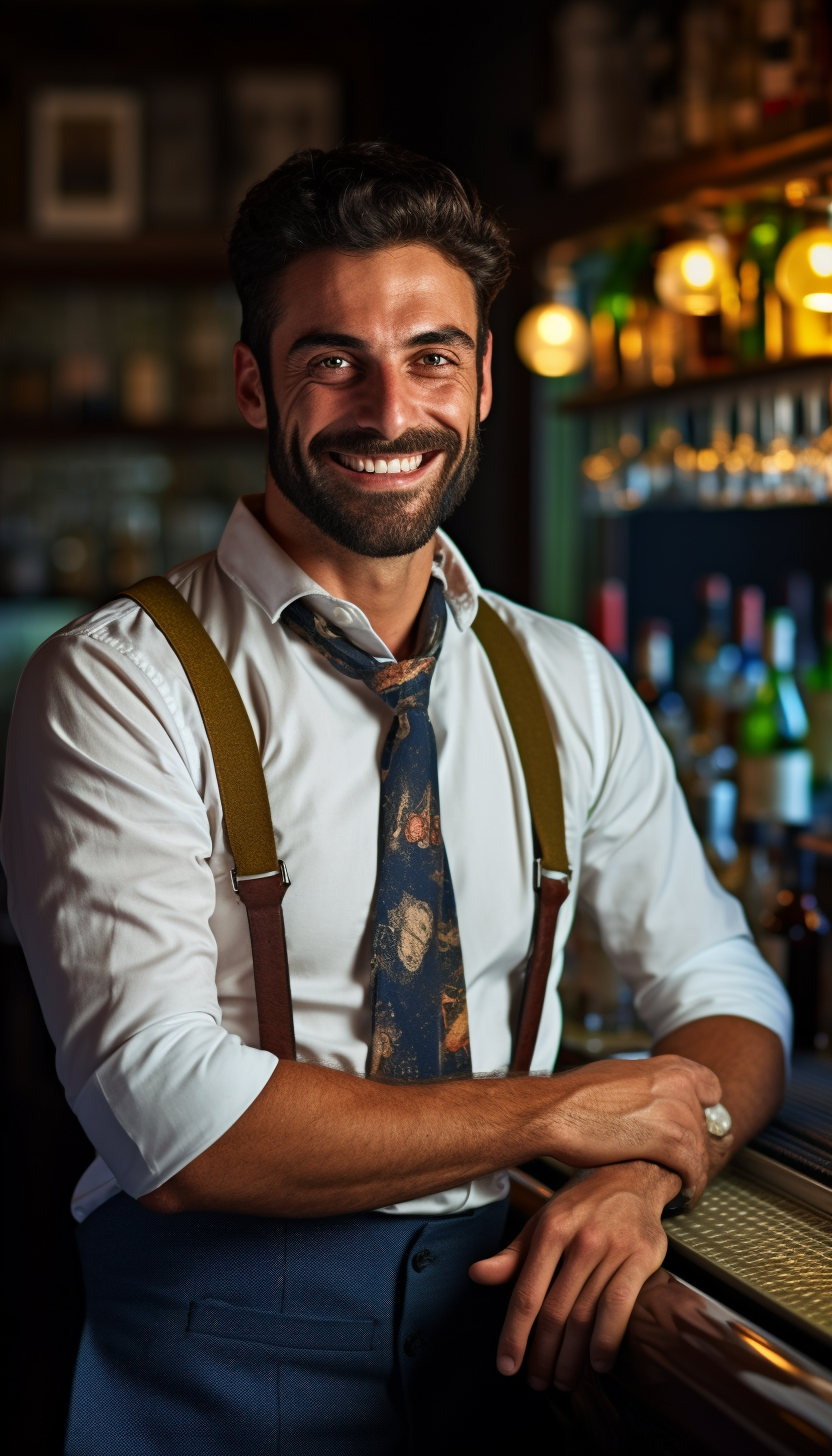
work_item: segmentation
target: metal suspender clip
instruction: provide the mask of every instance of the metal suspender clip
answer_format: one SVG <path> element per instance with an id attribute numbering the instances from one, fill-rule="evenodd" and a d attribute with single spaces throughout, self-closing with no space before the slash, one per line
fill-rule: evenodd
<path id="1" fill-rule="evenodd" d="M 543 878 L 552 879 L 570 882 L 572 873 L 571 866 L 564 872 L 544 869 L 542 863 L 542 859 L 538 857 L 533 861 L 533 888 L 536 892 L 540 889 Z"/>
<path id="2" fill-rule="evenodd" d="M 291 883 L 286 865 L 284 861 L 278 860 L 278 870 L 266 872 L 261 874 L 238 876 L 236 867 L 231 869 L 230 874 L 234 892 L 238 894 L 238 887 L 239 881 L 243 881 L 263 879 L 275 876 L 279 874 L 284 884 L 288 887 Z"/>

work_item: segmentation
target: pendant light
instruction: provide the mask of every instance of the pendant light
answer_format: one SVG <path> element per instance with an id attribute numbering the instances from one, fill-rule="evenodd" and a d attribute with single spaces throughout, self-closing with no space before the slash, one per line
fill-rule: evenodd
<path id="1" fill-rule="evenodd" d="M 704 316 L 720 312 L 725 289 L 731 286 L 732 276 L 728 260 L 710 239 L 684 241 L 671 246 L 659 255 L 656 265 L 655 288 L 657 296 L 666 307 L 676 312 L 696 316 Z"/>
<path id="2" fill-rule="evenodd" d="M 775 272 L 775 285 L 782 298 L 791 305 L 803 307 L 818 313 L 832 314 L 832 229 L 825 227 L 814 227 L 799 233 L 786 244 L 777 261 Z"/>

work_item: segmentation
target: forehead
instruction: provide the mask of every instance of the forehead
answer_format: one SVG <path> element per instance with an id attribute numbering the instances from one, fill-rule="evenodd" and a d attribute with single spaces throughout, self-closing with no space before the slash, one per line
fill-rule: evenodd
<path id="1" fill-rule="evenodd" d="M 477 304 L 473 284 L 467 273 L 432 246 L 413 243 L 359 253 L 322 250 L 298 259 L 286 269 L 279 286 L 279 309 L 275 335 L 287 340 L 309 331 L 327 331 L 351 334 L 362 338 L 457 326 L 475 336 L 477 321 Z"/>

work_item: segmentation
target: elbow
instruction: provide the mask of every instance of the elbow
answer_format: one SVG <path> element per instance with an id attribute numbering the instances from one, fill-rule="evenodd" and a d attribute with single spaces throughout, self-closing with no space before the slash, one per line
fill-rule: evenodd
<path id="1" fill-rule="evenodd" d="M 187 1211 L 189 1205 L 176 1184 L 176 1180 L 172 1179 L 158 1188 L 145 1195 L 140 1196 L 137 1200 L 142 1206 L 155 1213 L 168 1214 L 174 1214 Z"/>

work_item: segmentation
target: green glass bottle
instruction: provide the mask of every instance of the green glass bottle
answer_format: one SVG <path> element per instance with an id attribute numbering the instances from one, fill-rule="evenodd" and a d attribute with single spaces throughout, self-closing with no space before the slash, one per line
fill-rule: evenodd
<path id="1" fill-rule="evenodd" d="M 808 733 L 809 724 L 806 712 L 794 675 L 796 624 L 791 612 L 778 609 L 767 620 L 764 649 L 765 673 L 739 725 L 739 758 L 740 815 L 745 822 L 758 823 L 807 824 L 811 817 L 812 757 L 802 745 Z"/>
<path id="2" fill-rule="evenodd" d="M 753 700 L 743 717 L 740 726 L 740 747 L 742 752 L 753 755 L 769 754 L 780 748 L 798 746 L 808 733 L 808 718 L 793 674 L 796 628 L 793 614 L 784 610 L 772 612 L 767 621 L 764 652 L 766 671 Z"/>

